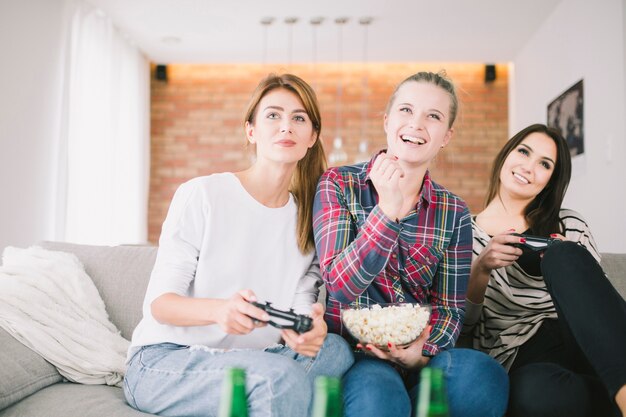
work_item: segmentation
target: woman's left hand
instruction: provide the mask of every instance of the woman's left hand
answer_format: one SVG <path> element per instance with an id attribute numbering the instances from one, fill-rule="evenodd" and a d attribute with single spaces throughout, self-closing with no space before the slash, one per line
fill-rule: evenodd
<path id="1" fill-rule="evenodd" d="M 323 318 L 324 312 L 322 305 L 318 303 L 312 305 L 312 311 L 311 315 L 312 321 L 312 329 L 305 333 L 299 334 L 293 330 L 282 330 L 281 334 L 286 344 L 294 351 L 302 355 L 313 357 L 319 352 L 327 334 L 327 326 Z"/>
<path id="2" fill-rule="evenodd" d="M 365 352 L 381 359 L 393 362 L 407 369 L 414 370 L 418 370 L 426 366 L 431 358 L 422 355 L 423 346 L 429 337 L 432 326 L 429 325 L 425 328 L 420 337 L 407 347 L 399 347 L 389 343 L 388 346 L 389 351 L 384 351 L 371 344 L 367 344 L 365 347 Z M 362 344 L 357 344 L 357 347 L 363 349 Z"/>

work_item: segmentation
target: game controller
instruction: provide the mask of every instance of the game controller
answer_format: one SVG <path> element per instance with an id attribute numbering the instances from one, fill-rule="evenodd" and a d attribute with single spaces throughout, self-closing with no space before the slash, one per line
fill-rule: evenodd
<path id="1" fill-rule="evenodd" d="M 283 323 L 270 319 L 267 323 L 278 329 L 291 329 L 299 333 L 304 333 L 308 331 L 312 328 L 312 320 L 309 316 L 297 314 L 291 309 L 287 311 L 280 310 L 272 307 L 270 302 L 263 303 L 255 302 L 251 302 L 251 304 L 263 310 L 268 313 L 270 317 L 279 319 L 285 323 Z"/>
<path id="2" fill-rule="evenodd" d="M 557 238 L 548 238 L 542 237 L 523 234 L 514 233 L 511 235 L 520 237 L 525 239 L 524 243 L 519 242 L 510 244 L 523 250 L 528 249 L 534 251 L 544 251 L 553 245 L 561 242 L 561 240 Z"/>

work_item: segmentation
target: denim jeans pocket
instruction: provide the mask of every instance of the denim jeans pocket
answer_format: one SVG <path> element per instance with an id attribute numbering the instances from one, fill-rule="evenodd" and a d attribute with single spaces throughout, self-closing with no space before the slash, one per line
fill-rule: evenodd
<path id="1" fill-rule="evenodd" d="M 140 367 L 150 367 L 173 351 L 180 350 L 189 349 L 189 346 L 175 344 L 173 343 L 162 343 L 154 345 L 143 346 L 133 359 L 133 361 L 137 361 Z"/>

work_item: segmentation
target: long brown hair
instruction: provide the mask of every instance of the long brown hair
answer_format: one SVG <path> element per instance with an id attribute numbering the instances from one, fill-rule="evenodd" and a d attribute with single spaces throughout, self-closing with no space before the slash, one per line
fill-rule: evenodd
<path id="1" fill-rule="evenodd" d="M 494 198 L 499 197 L 500 181 L 500 174 L 504 163 L 509 154 L 528 136 L 533 133 L 543 133 L 552 139 L 556 143 L 557 155 L 554 170 L 547 185 L 526 207 L 524 211 L 525 218 L 533 234 L 542 236 L 546 236 L 557 231 L 562 233 L 565 229 L 558 215 L 571 177 L 571 158 L 569 148 L 566 141 L 557 129 L 541 124 L 533 124 L 523 129 L 512 137 L 501 150 L 496 157 L 493 164 L 487 196 L 485 201 L 485 205 L 489 204 Z"/>
<path id="2" fill-rule="evenodd" d="M 322 126 L 318 101 L 314 91 L 304 80 L 292 74 L 285 74 L 279 75 L 271 74 L 260 82 L 252 96 L 246 112 L 244 122 L 254 125 L 258 104 L 265 95 L 274 89 L 282 88 L 295 94 L 301 101 L 308 116 L 311 120 L 316 137 L 315 143 L 307 152 L 302 160 L 298 161 L 290 186 L 290 191 L 296 200 L 298 216 L 297 225 L 297 240 L 300 251 L 305 254 L 315 249 L 314 244 L 312 221 L 313 202 L 316 190 L 317 183 L 320 177 L 326 169 L 326 156 L 320 138 Z"/>

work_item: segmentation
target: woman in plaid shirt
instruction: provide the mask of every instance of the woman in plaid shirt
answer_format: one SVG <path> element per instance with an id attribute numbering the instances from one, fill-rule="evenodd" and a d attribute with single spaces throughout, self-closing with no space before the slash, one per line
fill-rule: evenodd
<path id="1" fill-rule="evenodd" d="M 502 416 L 506 408 L 508 380 L 502 367 L 482 352 L 453 348 L 463 323 L 465 294 L 470 271 L 472 235 L 470 215 L 466 205 L 461 199 L 433 181 L 428 171 L 431 162 L 450 141 L 458 105 L 454 85 L 442 74 L 420 72 L 404 80 L 396 89 L 389 101 L 384 118 L 388 148 L 374 156 L 369 162 L 330 169 L 320 178 L 314 204 L 314 235 L 323 278 L 328 292 L 326 319 L 330 331 L 340 334 L 362 352 L 356 354 L 356 363 L 344 377 L 345 416 L 409 417 L 417 388 L 419 372 L 425 365 L 443 369 L 447 382 L 451 416 Z M 340 310 L 345 307 L 391 302 L 414 302 L 432 304 L 431 326 L 411 345 L 401 348 L 390 343 L 386 351 L 370 344 L 363 346 L 347 334 L 340 321 Z"/>

